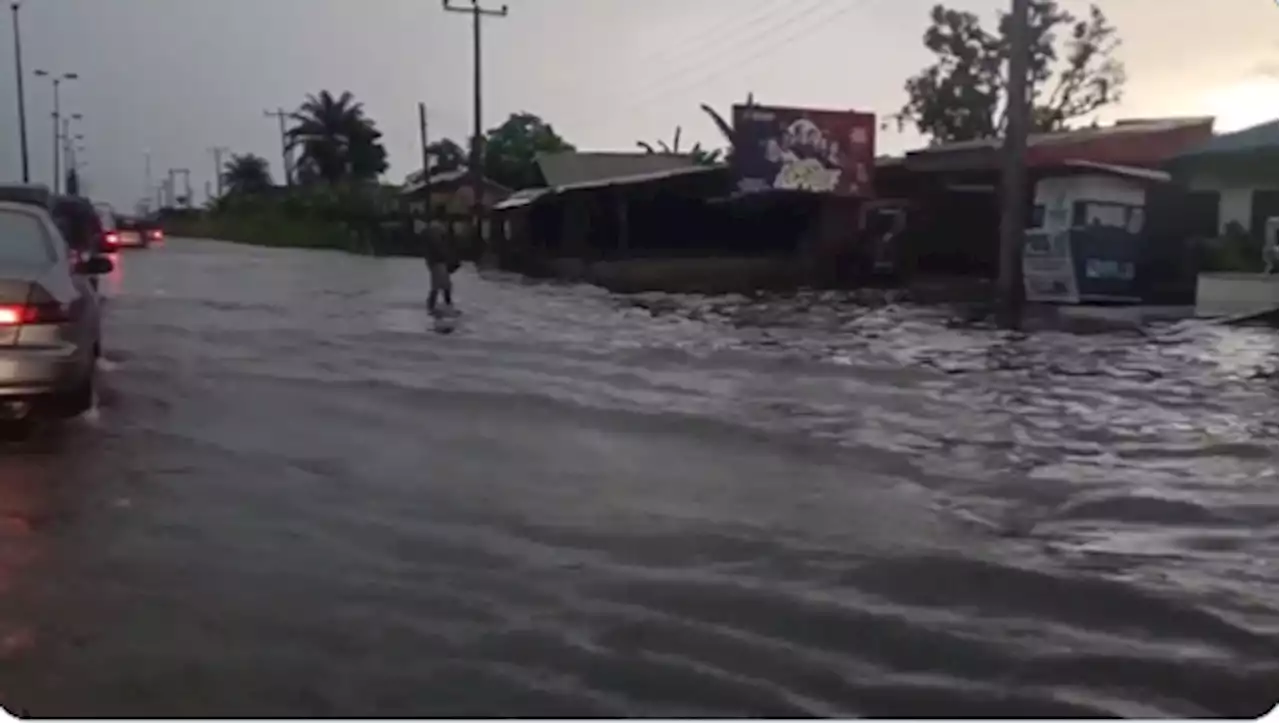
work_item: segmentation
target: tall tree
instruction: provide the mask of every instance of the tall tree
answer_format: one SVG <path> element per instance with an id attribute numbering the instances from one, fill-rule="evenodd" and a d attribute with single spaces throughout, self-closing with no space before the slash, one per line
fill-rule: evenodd
<path id="1" fill-rule="evenodd" d="M 994 137 L 1004 132 L 1006 66 L 1010 53 L 1008 38 L 1009 13 L 1000 13 L 996 32 L 985 30 L 976 14 L 936 5 L 930 13 L 930 26 L 923 36 L 925 47 L 937 57 L 934 63 L 906 81 L 907 102 L 895 118 L 900 125 L 912 124 L 934 144 Z M 1124 67 L 1113 55 L 1120 44 L 1116 29 L 1097 6 L 1090 6 L 1088 16 L 1082 19 L 1059 7 L 1057 0 L 1031 0 L 1029 97 L 1032 104 L 1032 132 L 1058 131 L 1119 99 L 1126 79 Z"/>
<path id="2" fill-rule="evenodd" d="M 532 113 L 522 112 L 513 114 L 503 123 L 486 134 L 485 173 L 492 180 L 514 190 L 537 186 L 541 181 L 535 162 L 538 153 L 574 150 L 574 147 L 557 134 L 551 125 Z"/>
<path id="3" fill-rule="evenodd" d="M 268 162 L 266 158 L 251 153 L 241 155 L 236 153 L 226 162 L 221 174 L 225 194 L 246 195 L 261 193 L 271 188 L 272 184 Z"/>
<path id="4" fill-rule="evenodd" d="M 328 91 L 323 91 L 318 95 L 310 95 L 292 116 L 294 124 L 287 132 L 289 147 L 301 150 L 298 162 L 298 173 L 300 181 L 319 180 L 335 183 L 346 180 L 373 180 L 387 169 L 387 154 L 381 143 L 381 132 L 376 129 L 374 122 L 365 115 L 363 105 L 355 100 L 349 91 L 335 97 Z"/>

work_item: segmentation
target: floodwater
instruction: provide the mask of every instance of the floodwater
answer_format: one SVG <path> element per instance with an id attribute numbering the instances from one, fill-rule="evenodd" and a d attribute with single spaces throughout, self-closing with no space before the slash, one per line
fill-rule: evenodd
<path id="1" fill-rule="evenodd" d="M 1015 336 L 948 325 L 945 313 L 892 305 L 875 308 L 820 294 L 770 300 L 615 297 L 598 290 L 462 272 L 457 281 L 462 324 L 451 336 L 431 333 L 422 308 L 426 272 L 416 262 L 172 240 L 168 248 L 128 254 L 104 286 L 112 296 L 100 408 L 81 421 L 0 447 L 0 704 L 36 716 L 442 715 L 829 716 L 1255 716 L 1277 703 L 1277 338 L 1274 330 L 1216 329 L 1185 322 L 1140 334 Z"/>

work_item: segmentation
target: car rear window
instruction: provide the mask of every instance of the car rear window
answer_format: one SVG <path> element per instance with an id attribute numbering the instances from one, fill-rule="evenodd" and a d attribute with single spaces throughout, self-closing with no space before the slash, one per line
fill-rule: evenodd
<path id="1" fill-rule="evenodd" d="M 46 226 L 38 214 L 0 209 L 0 270 L 16 268 L 42 268 L 56 261 L 57 256 Z"/>
<path id="2" fill-rule="evenodd" d="M 114 216 L 110 210 L 103 208 L 97 208 L 96 210 L 100 225 L 104 231 L 112 231 L 116 229 L 116 224 Z"/>

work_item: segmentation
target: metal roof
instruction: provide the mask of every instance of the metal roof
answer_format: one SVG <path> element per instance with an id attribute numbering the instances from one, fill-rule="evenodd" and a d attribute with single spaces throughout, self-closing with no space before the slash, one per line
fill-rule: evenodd
<path id="1" fill-rule="evenodd" d="M 1114 125 L 1091 128 L 1082 128 L 1049 133 L 1030 134 L 1027 139 L 1027 148 L 1065 143 L 1071 143 L 1131 134 L 1145 134 L 1213 124 L 1214 117 L 1185 117 L 1118 120 Z M 908 155 L 943 153 L 955 151 L 1002 148 L 1004 140 L 1001 136 L 931 146 L 909 152 Z"/>
<path id="2" fill-rule="evenodd" d="M 431 187 L 447 185 L 467 180 L 469 176 L 469 170 L 464 168 L 437 173 L 431 176 L 430 183 Z M 406 195 L 416 193 L 423 189 L 420 172 L 416 174 L 411 174 L 405 185 L 401 188 L 401 194 Z M 491 188 L 508 194 L 511 190 L 486 177 L 483 182 Z"/>
<path id="3" fill-rule="evenodd" d="M 1070 169 L 1095 172 L 1138 180 L 1157 182 L 1169 182 L 1172 178 L 1170 173 L 1151 169 L 1081 160 L 1072 159 L 1061 162 L 1061 166 Z"/>
<path id="4" fill-rule="evenodd" d="M 519 191 L 493 206 L 492 211 L 508 210 L 529 205 L 546 194 L 552 192 L 552 189 L 546 188 L 532 188 Z"/>
<path id="5" fill-rule="evenodd" d="M 699 167 L 690 156 L 676 154 L 566 151 L 540 154 L 535 158 L 547 187 L 566 187 L 612 179 L 643 176 L 656 173 Z"/>
<path id="6" fill-rule="evenodd" d="M 1179 160 L 1213 155 L 1258 152 L 1268 150 L 1275 152 L 1280 146 L 1280 120 L 1273 120 L 1230 133 L 1219 134 L 1207 142 L 1178 156 Z"/>

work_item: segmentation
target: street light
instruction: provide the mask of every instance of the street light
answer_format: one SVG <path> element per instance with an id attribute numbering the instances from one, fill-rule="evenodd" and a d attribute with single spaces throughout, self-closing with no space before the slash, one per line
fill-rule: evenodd
<path id="1" fill-rule="evenodd" d="M 70 72 L 59 74 L 51 73 L 45 70 L 38 69 L 34 71 L 35 77 L 50 78 L 53 86 L 53 178 L 54 192 L 59 193 L 61 188 L 60 169 L 60 149 L 59 145 L 60 137 L 60 99 L 59 92 L 60 84 L 65 80 L 75 80 L 79 78 L 78 74 Z"/>
<path id="2" fill-rule="evenodd" d="M 17 95 L 17 106 L 19 118 L 19 128 L 23 182 L 30 183 L 30 177 L 29 154 L 27 136 L 23 65 L 22 60 L 19 13 L 21 5 L 15 0 L 11 5 L 14 42 L 16 91 Z"/>

